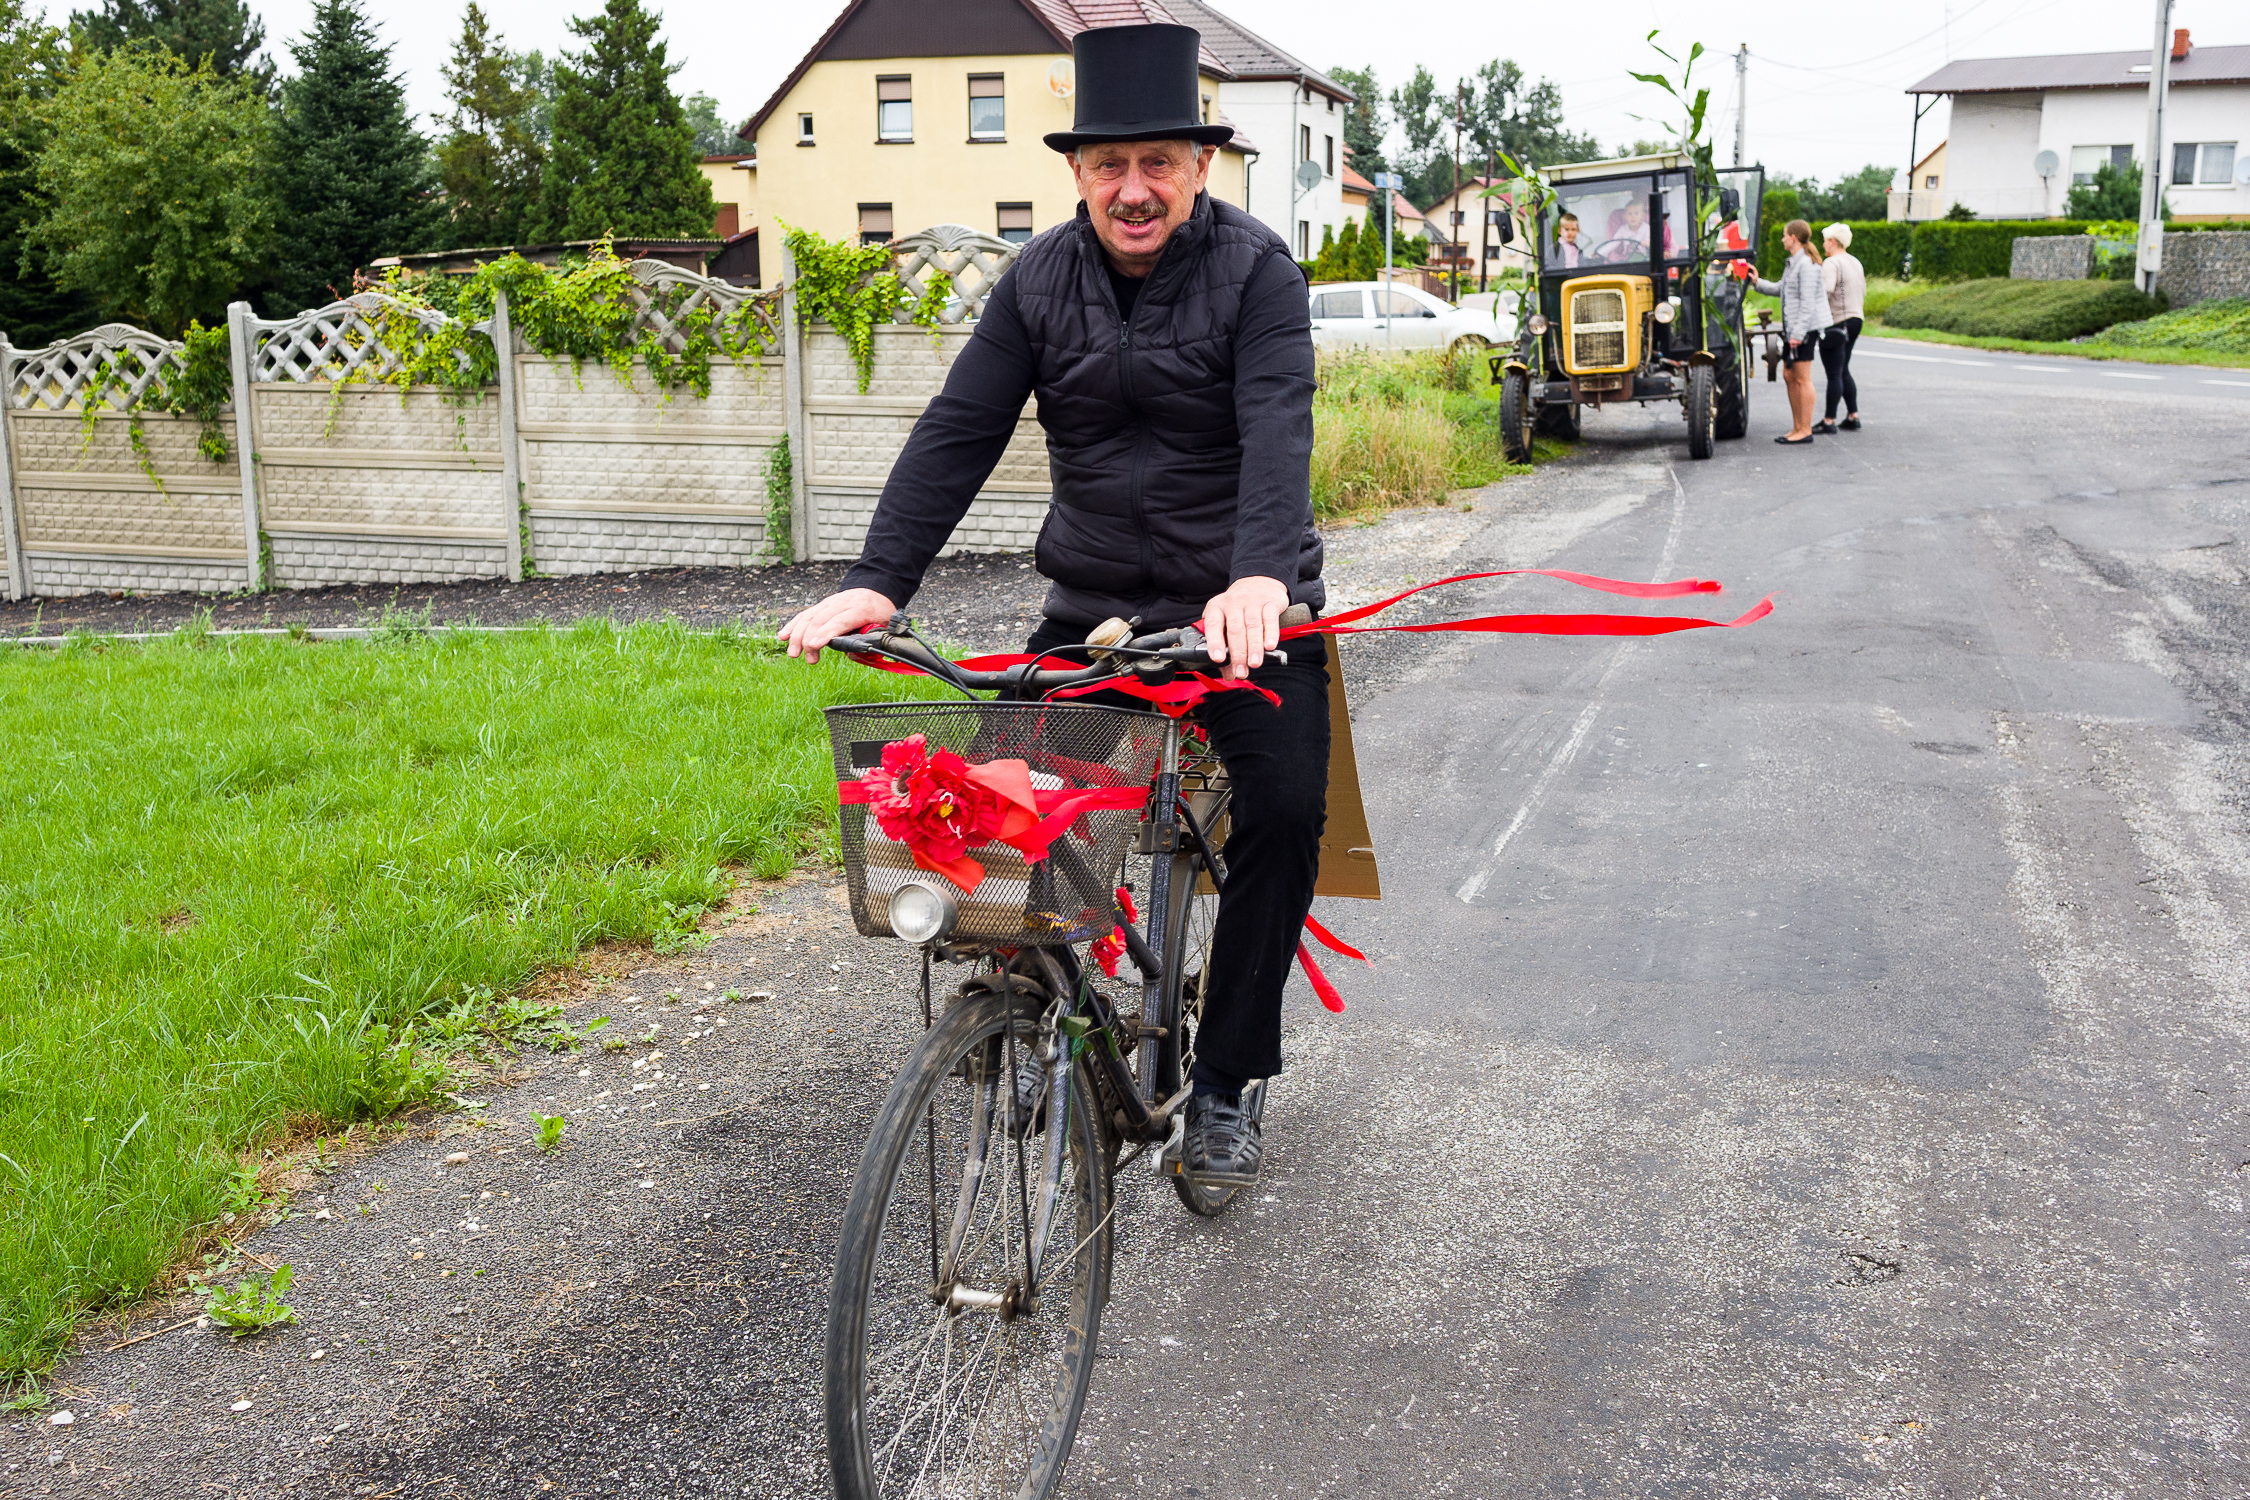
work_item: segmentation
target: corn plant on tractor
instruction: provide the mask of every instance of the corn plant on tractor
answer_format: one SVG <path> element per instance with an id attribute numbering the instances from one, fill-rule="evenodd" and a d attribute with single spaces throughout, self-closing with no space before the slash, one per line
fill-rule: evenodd
<path id="1" fill-rule="evenodd" d="M 1751 337 L 1743 326 L 1743 288 L 1732 263 L 1752 261 L 1758 241 L 1757 207 L 1762 193 L 1763 167 L 1707 168 L 1700 181 L 1690 156 L 1671 153 L 1546 168 L 1542 174 L 1553 191 L 1531 228 L 1530 256 L 1537 286 L 1536 304 L 1520 314 L 1515 348 L 1490 357 L 1491 380 L 1502 387 L 1499 415 L 1504 453 L 1513 462 L 1528 462 L 1535 433 L 1577 438 L 1584 408 L 1623 403 L 1680 402 L 1692 459 L 1709 459 L 1716 439 L 1739 439 L 1746 431 Z"/>

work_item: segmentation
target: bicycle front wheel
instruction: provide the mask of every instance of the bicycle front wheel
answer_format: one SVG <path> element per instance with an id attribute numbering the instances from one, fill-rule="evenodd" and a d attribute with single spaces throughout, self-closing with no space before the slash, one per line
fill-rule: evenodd
<path id="1" fill-rule="evenodd" d="M 881 1108 L 845 1210 L 830 1305 L 826 1377 L 827 1437 L 833 1481 L 840 1500 L 910 1500 L 914 1496 L 1043 1500 L 1065 1468 L 1087 1393 L 1112 1256 L 1109 1161 L 1091 1090 L 1065 1039 L 1040 1032 L 1044 999 L 971 993 L 958 998 L 913 1054 Z"/>

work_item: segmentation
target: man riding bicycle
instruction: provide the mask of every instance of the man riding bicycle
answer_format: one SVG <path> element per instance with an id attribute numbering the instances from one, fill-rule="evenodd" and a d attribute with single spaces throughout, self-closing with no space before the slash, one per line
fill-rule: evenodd
<path id="1" fill-rule="evenodd" d="M 1211 1185 L 1246 1186 L 1261 1165 L 1260 1130 L 1243 1090 L 1279 1072 L 1282 990 L 1311 904 L 1325 813 L 1329 735 L 1326 649 L 1319 635 L 1292 639 L 1286 661 L 1270 660 L 1286 608 L 1323 608 L 1322 545 L 1313 525 L 1309 489 L 1314 363 L 1305 280 L 1283 241 L 1257 220 L 1205 191 L 1211 160 L 1233 129 L 1200 120 L 1196 31 L 1175 25 L 1134 25 L 1081 31 L 1073 45 L 1077 82 L 1074 128 L 1044 138 L 1068 157 L 1081 204 L 1073 220 L 1032 238 L 994 288 L 942 391 L 917 422 L 884 488 L 862 551 L 839 590 L 783 627 L 790 654 L 814 658 L 832 639 L 883 623 L 907 604 L 1005 449 L 1026 400 L 1035 395 L 1048 447 L 1054 498 L 1035 547 L 1036 566 L 1051 584 L 1029 652 L 1078 644 L 1097 623 L 1120 616 L 1151 632 L 1200 621 L 1213 660 L 1280 697 L 1278 708 L 1257 692 L 1214 692 L 1193 711 L 1233 783 L 1227 876 L 1213 933 L 1181 1160 L 1188 1176 Z"/>

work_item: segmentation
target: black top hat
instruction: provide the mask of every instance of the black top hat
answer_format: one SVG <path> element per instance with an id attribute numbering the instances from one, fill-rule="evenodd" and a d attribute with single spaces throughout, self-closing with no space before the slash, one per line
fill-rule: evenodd
<path id="1" fill-rule="evenodd" d="M 1231 126 L 1203 123 L 1199 106 L 1200 33 L 1189 27 L 1164 23 L 1091 28 L 1078 33 L 1072 42 L 1076 86 L 1073 130 L 1046 134 L 1045 144 L 1066 153 L 1084 144 L 1185 138 L 1209 147 L 1223 144 L 1235 134 Z"/>

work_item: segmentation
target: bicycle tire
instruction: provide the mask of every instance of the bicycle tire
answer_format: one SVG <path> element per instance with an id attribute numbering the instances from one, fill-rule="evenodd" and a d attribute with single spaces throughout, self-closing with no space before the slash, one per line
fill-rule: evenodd
<path id="1" fill-rule="evenodd" d="M 951 1150 L 980 1109 L 991 1110 L 1002 1078 L 1018 1078 L 1005 1047 L 1036 1048 L 1045 995 L 966 993 L 956 999 L 911 1055 L 880 1108 L 844 1211 L 829 1310 L 825 1368 L 827 1438 L 832 1480 L 838 1500 L 896 1500 L 962 1493 L 1045 1500 L 1067 1465 L 1089 1386 L 1114 1247 L 1109 1154 L 1084 1064 L 1068 1066 L 1062 1148 L 1066 1169 L 1038 1305 L 1012 1312 L 945 1307 L 936 1301 L 932 1271 L 941 1238 L 960 1237 L 963 1261 L 989 1271 L 991 1236 L 998 1231 L 1002 1267 L 1014 1266 L 1019 1245 L 1015 1164 L 1041 1156 L 1058 1114 L 1049 1099 L 1019 1113 L 1027 1128 L 990 1131 L 998 1152 L 972 1191 Z M 998 1179 L 997 1215 L 979 1227 L 987 1183 Z M 951 1228 L 965 1198 L 970 1208 L 966 1234 Z"/>

